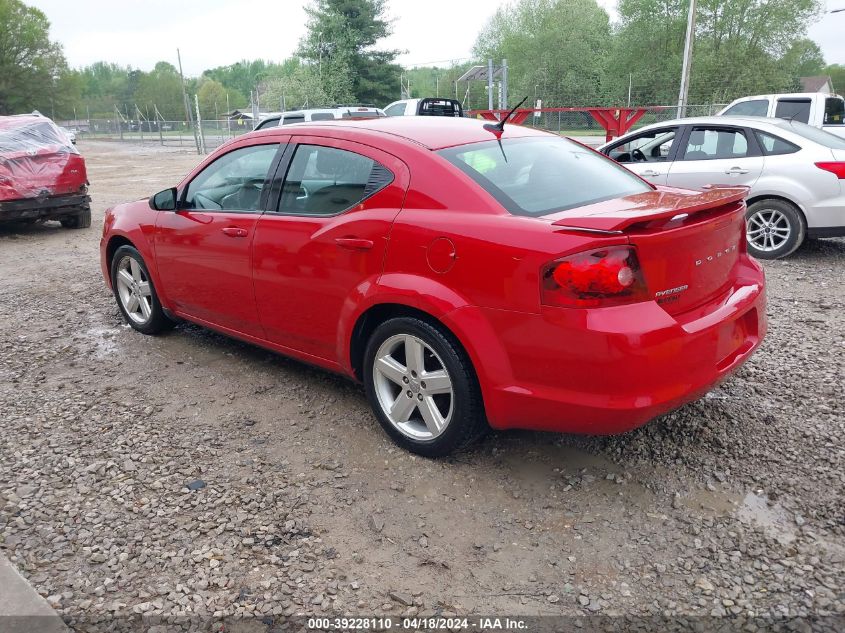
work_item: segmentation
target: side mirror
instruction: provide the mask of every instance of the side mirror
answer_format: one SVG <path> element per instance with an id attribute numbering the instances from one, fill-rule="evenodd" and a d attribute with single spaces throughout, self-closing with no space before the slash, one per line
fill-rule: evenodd
<path id="1" fill-rule="evenodd" d="M 174 211 L 177 207 L 177 191 L 175 187 L 158 192 L 149 199 L 149 205 L 153 210 L 170 211 Z"/>

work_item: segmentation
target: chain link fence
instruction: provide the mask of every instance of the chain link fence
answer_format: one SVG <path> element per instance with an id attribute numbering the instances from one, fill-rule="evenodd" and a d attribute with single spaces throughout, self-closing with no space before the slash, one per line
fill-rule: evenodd
<path id="1" fill-rule="evenodd" d="M 181 147 L 187 150 L 208 154 L 226 141 L 253 130 L 253 122 L 248 119 L 227 119 L 203 120 L 198 123 L 182 121 L 120 121 L 104 119 L 92 119 L 87 121 L 57 122 L 74 130 L 80 139 L 94 139 L 175 147 Z M 604 137 L 605 130 L 588 111 L 571 112 L 539 112 L 525 120 L 525 125 L 543 129 L 563 135 Z M 677 118 L 678 106 L 658 106 L 650 108 L 634 127 L 634 129 L 650 124 Z M 705 105 L 690 105 L 685 107 L 684 116 L 713 116 L 727 104 L 709 104 Z"/>
<path id="2" fill-rule="evenodd" d="M 605 136 L 605 130 L 588 111 L 577 111 L 575 112 L 538 112 L 528 118 L 523 124 L 564 135 L 577 136 Z M 678 118 L 678 106 L 656 106 L 650 108 L 634 126 L 635 129 L 648 125 Z M 704 105 L 688 105 L 683 108 L 682 117 L 714 116 L 728 104 L 706 104 Z"/>

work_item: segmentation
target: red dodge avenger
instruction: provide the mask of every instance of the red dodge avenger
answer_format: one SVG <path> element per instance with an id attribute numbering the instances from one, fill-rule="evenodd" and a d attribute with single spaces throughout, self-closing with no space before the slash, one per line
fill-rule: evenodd
<path id="1" fill-rule="evenodd" d="M 712 186 L 700 192 L 653 186 L 598 153 L 558 136 L 519 126 L 500 127 L 467 119 L 395 117 L 286 126 L 243 135 L 216 150 L 179 184 L 146 200 L 119 205 L 106 212 L 101 249 L 102 270 L 129 325 L 146 334 L 155 334 L 181 318 L 361 381 L 379 423 L 398 444 L 421 455 L 439 456 L 466 445 L 490 427 L 596 434 L 622 433 L 697 398 L 744 363 L 759 345 L 766 331 L 764 273 L 746 251 L 743 187 Z"/>

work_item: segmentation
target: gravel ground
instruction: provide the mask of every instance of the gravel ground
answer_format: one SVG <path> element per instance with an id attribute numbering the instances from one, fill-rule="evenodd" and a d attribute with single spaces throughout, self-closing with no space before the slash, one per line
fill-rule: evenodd
<path id="1" fill-rule="evenodd" d="M 361 388 L 338 377 L 187 324 L 159 337 L 144 337 L 124 325 L 99 273 L 99 228 L 105 207 L 173 185 L 198 159 L 197 155 L 92 141 L 79 144 L 88 161 L 94 204 L 94 227 L 72 232 L 56 225 L 0 226 L 0 546 L 38 591 L 78 630 L 111 630 L 138 614 L 151 624 L 244 614 L 267 629 L 297 614 L 417 615 L 432 614 L 554 615 L 583 626 L 593 616 L 692 617 L 714 626 L 711 616 L 820 618 L 813 626 L 835 630 L 845 612 L 845 409 L 845 240 L 813 240 L 787 261 L 768 263 L 770 333 L 762 349 L 738 374 L 700 400 L 622 437 L 594 438 L 523 432 L 496 433 L 469 452 L 441 461 L 423 460 L 392 447 L 371 415 Z"/>

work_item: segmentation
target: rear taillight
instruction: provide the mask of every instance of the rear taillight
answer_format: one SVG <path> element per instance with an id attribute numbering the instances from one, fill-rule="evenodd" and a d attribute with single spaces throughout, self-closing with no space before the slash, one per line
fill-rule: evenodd
<path id="1" fill-rule="evenodd" d="M 541 301 L 544 305 L 567 307 L 603 307 L 649 300 L 647 289 L 634 248 L 629 246 L 614 246 L 575 254 L 553 261 L 542 270 Z"/>
<path id="2" fill-rule="evenodd" d="M 836 175 L 839 179 L 845 179 L 845 162 L 840 161 L 836 162 L 818 162 L 814 164 L 821 169 L 832 173 Z"/>

